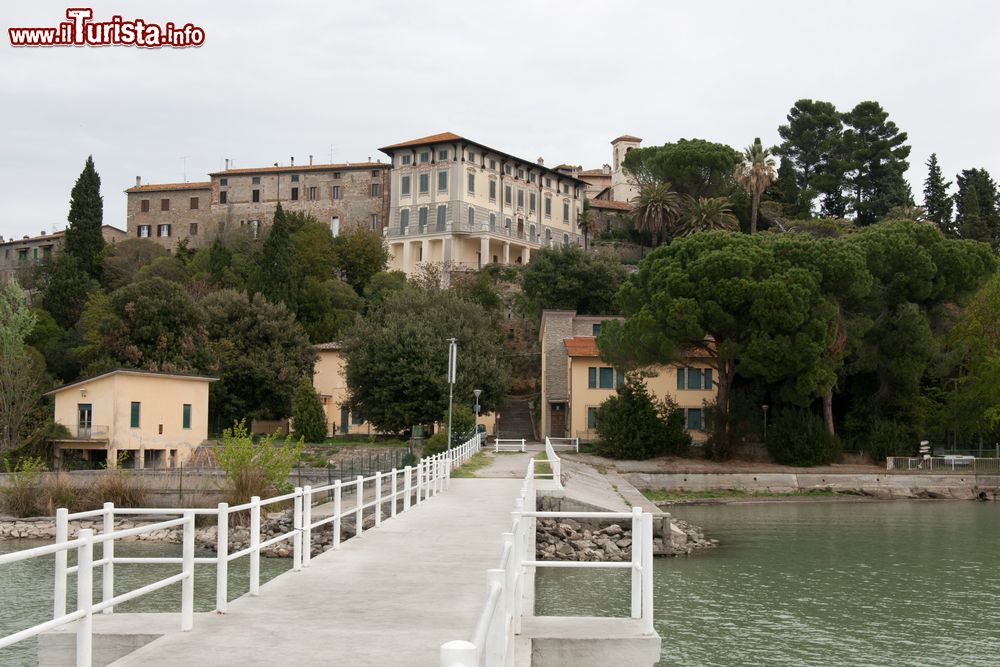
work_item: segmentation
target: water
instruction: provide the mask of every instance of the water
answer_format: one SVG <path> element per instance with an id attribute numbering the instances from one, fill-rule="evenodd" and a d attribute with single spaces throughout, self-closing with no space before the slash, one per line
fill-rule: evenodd
<path id="1" fill-rule="evenodd" d="M 0 637 L 52 619 L 54 556 L 47 556 L 4 566 L 0 571 Z M 115 568 L 116 595 L 177 573 L 181 565 L 129 565 L 117 564 Z M 181 587 L 178 583 L 117 606 L 116 612 L 180 612 Z M 152 542 L 115 542 L 115 556 L 125 557 L 181 556 L 181 545 Z M 215 608 L 215 565 L 195 565 L 195 611 L 210 611 Z M 0 667 L 34 667 L 36 663 L 36 639 L 29 639 L 0 651 Z M 234 599 L 247 592 L 249 585 L 249 560 L 242 558 L 229 564 L 229 599 Z M 291 559 L 261 558 L 261 583 L 291 568 Z M 45 545 L 47 541 L 27 540 L 0 541 L 0 554 Z M 75 609 L 75 575 L 71 575 L 68 582 L 67 611 Z M 100 568 L 96 568 L 93 588 L 95 601 L 100 599 L 102 587 Z M 214 556 L 213 552 L 197 548 L 195 557 Z M 75 564 L 75 554 L 70 552 L 69 565 Z M 100 558 L 100 547 L 95 547 L 95 560 Z"/>
<path id="2" fill-rule="evenodd" d="M 705 528 L 707 536 L 722 540 L 720 548 L 687 558 L 657 559 L 655 573 L 656 627 L 664 641 L 661 665 L 932 666 L 992 666 L 1000 664 L 1000 634 L 996 633 L 1000 608 L 1000 504 L 955 501 L 904 501 L 880 503 L 782 503 L 678 507 L 675 514 Z M 629 603 L 628 572 L 542 569 L 537 578 L 538 614 L 628 616 Z"/>

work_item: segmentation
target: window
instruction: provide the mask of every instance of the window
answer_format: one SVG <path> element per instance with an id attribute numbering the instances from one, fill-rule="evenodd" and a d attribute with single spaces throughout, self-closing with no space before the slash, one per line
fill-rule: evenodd
<path id="1" fill-rule="evenodd" d="M 189 236 L 197 236 L 198 234 L 198 223 L 190 223 L 189 226 Z"/>
<path id="2" fill-rule="evenodd" d="M 472 151 L 468 151 L 467 156 L 468 154 L 468 160 L 474 162 L 476 158 L 476 153 Z"/>
<path id="3" fill-rule="evenodd" d="M 140 426 L 141 402 L 131 402 L 130 425 L 131 428 L 139 428 Z"/>
<path id="4" fill-rule="evenodd" d="M 191 197 L 190 200 L 190 210 L 198 210 L 199 208 L 199 197 Z"/>
<path id="5" fill-rule="evenodd" d="M 381 183 L 371 183 L 370 186 L 370 197 L 379 197 L 381 194 Z"/>
<path id="6" fill-rule="evenodd" d="M 687 430 L 703 430 L 703 409 L 699 408 L 686 408 L 687 424 Z"/>
<path id="7" fill-rule="evenodd" d="M 523 168 L 519 168 L 517 172 L 517 178 L 522 180 L 524 179 L 524 175 L 525 173 Z"/>
<path id="8" fill-rule="evenodd" d="M 317 187 L 311 185 L 308 189 L 308 197 L 310 201 L 314 201 L 318 199 Z M 335 186 L 338 191 L 339 191 L 339 186 Z M 333 198 L 339 199 L 339 196 Z"/>
<path id="9" fill-rule="evenodd" d="M 587 407 L 587 428 L 591 430 L 597 427 L 597 407 Z"/>
<path id="10" fill-rule="evenodd" d="M 331 236 L 335 237 L 339 236 L 340 226 L 340 220 L 339 216 L 332 216 L 330 224 L 331 232 Z"/>
<path id="11" fill-rule="evenodd" d="M 401 196 L 410 196 L 410 175 L 406 175 L 401 177 L 400 186 Z"/>
<path id="12" fill-rule="evenodd" d="M 409 219 L 409 209 L 401 209 L 400 212 L 400 225 L 401 232 L 404 236 L 407 230 Z"/>
<path id="13" fill-rule="evenodd" d="M 374 179 L 375 178 L 379 177 L 379 170 L 373 170 L 371 171 L 371 175 Z"/>
<path id="14" fill-rule="evenodd" d="M 472 207 L 468 207 L 468 224 L 470 228 L 474 227 L 475 223 L 475 209 Z"/>
<path id="15" fill-rule="evenodd" d="M 536 181 L 536 174 L 532 171 L 529 175 L 529 183 L 535 183 Z"/>
<path id="16" fill-rule="evenodd" d="M 291 176 L 291 182 L 299 182 L 299 175 L 296 174 Z"/>
<path id="17" fill-rule="evenodd" d="M 492 170 L 496 170 L 496 163 L 495 159 L 490 159 L 489 162 L 489 168 Z"/>
<path id="18" fill-rule="evenodd" d="M 436 223 L 437 231 L 444 231 L 447 211 L 447 205 L 439 205 L 437 208 L 437 216 Z"/>
<path id="19" fill-rule="evenodd" d="M 682 367 L 677 369 L 677 389 L 700 390 L 711 390 L 713 382 L 713 374 L 712 369 L 708 369 L 688 368 Z"/>
<path id="20" fill-rule="evenodd" d="M 531 224 L 529 230 L 529 237 L 531 242 L 536 242 L 536 229 L 535 225 Z"/>
<path id="21" fill-rule="evenodd" d="M 438 160 L 448 160 L 449 158 L 449 151 L 446 149 L 440 149 L 438 152 Z"/>
<path id="22" fill-rule="evenodd" d="M 157 227 L 157 237 L 170 237 L 171 225 L 169 224 L 159 224 Z"/>
<path id="23" fill-rule="evenodd" d="M 150 200 L 146 199 L 140 201 L 140 211 L 143 213 L 148 213 L 150 209 Z"/>
<path id="24" fill-rule="evenodd" d="M 569 192 L 569 185 L 564 183 L 562 187 L 563 192 L 564 194 L 568 194 Z"/>
<path id="25" fill-rule="evenodd" d="M 341 179 L 341 172 L 334 172 L 333 174 L 333 178 L 338 180 Z"/>
<path id="26" fill-rule="evenodd" d="M 170 209 L 170 200 L 165 198 L 161 200 L 161 211 L 169 211 Z"/>
<path id="27" fill-rule="evenodd" d="M 509 164 L 505 164 L 504 167 L 504 174 L 507 175 L 512 175 L 512 166 Z"/>
<path id="28" fill-rule="evenodd" d="M 341 200 L 341 186 L 337 185 L 331 187 L 331 198 L 334 200 Z"/>
<path id="29" fill-rule="evenodd" d="M 504 202 L 508 205 L 512 204 L 512 190 L 511 186 L 507 185 L 504 192 Z"/>
<path id="30" fill-rule="evenodd" d="M 609 367 L 588 367 L 588 388 L 613 389 L 623 386 L 625 381 L 624 374 Z"/>
<path id="31" fill-rule="evenodd" d="M 426 229 L 428 220 L 428 207 L 422 207 L 419 209 L 418 230 L 420 234 L 424 233 Z"/>
<path id="32" fill-rule="evenodd" d="M 523 209 L 524 205 L 524 189 L 518 189 L 517 194 L 517 207 Z"/>
<path id="33" fill-rule="evenodd" d="M 360 425 L 364 423 L 364 419 L 363 412 L 359 410 L 356 410 L 351 412 L 351 423 L 355 425 Z"/>
<path id="34" fill-rule="evenodd" d="M 599 388 L 606 389 L 614 388 L 614 372 L 612 368 L 608 367 L 601 367 L 599 370 Z"/>
<path id="35" fill-rule="evenodd" d="M 182 429 L 191 429 L 191 404 L 183 404 L 182 409 Z"/>
<path id="36" fill-rule="evenodd" d="M 421 173 L 419 176 L 419 194 L 427 194 L 429 191 L 429 173 Z"/>
<path id="37" fill-rule="evenodd" d="M 221 185 L 219 186 L 227 186 L 228 184 L 228 178 L 220 178 L 219 184 Z"/>
<path id="38" fill-rule="evenodd" d="M 468 194 L 475 194 L 475 175 L 471 173 L 467 175 L 468 185 Z"/>
<path id="39" fill-rule="evenodd" d="M 139 238 L 149 238 L 151 234 L 151 225 L 140 225 L 138 228 L 137 234 Z"/>
<path id="40" fill-rule="evenodd" d="M 260 177 L 252 177 L 252 184 L 255 185 L 259 185 L 260 183 Z"/>
<path id="41" fill-rule="evenodd" d="M 497 182 L 494 180 L 490 180 L 489 185 L 489 198 L 492 202 L 496 200 L 497 188 Z"/>
<path id="42" fill-rule="evenodd" d="M 371 214 L 370 223 L 372 231 L 378 230 L 379 226 L 378 214 Z"/>
<path id="43" fill-rule="evenodd" d="M 296 202 L 299 198 L 299 188 L 297 187 L 292 187 L 291 190 L 291 200 Z"/>
<path id="44" fill-rule="evenodd" d="M 430 151 L 422 151 L 419 155 L 419 162 L 423 164 L 430 162 Z"/>
<path id="45" fill-rule="evenodd" d="M 563 240 L 563 242 L 564 246 L 568 246 L 570 242 L 569 235 L 564 233 Z"/>
<path id="46" fill-rule="evenodd" d="M 18 261 L 21 262 L 26 262 L 28 258 L 27 249 L 23 249 L 18 251 Z"/>
<path id="47" fill-rule="evenodd" d="M 547 188 L 551 188 L 551 179 L 550 177 L 546 177 L 545 182 L 545 187 Z"/>
<path id="48" fill-rule="evenodd" d="M 226 204 L 227 202 L 227 191 L 220 191 L 219 196 L 219 198 L 220 204 Z"/>
<path id="49" fill-rule="evenodd" d="M 563 207 L 563 218 L 564 222 L 568 222 L 569 220 L 569 209 L 570 211 L 569 203 L 564 202 Z"/>
<path id="50" fill-rule="evenodd" d="M 257 203 L 261 202 L 260 201 L 260 191 L 259 189 L 255 189 L 253 190 L 252 191 L 252 202 Z"/>
<path id="51" fill-rule="evenodd" d="M 494 213 L 490 213 L 489 221 L 490 231 L 496 231 L 496 214 Z"/>
<path id="52" fill-rule="evenodd" d="M 535 212 L 536 208 L 536 194 L 533 192 L 529 194 L 529 208 L 530 212 Z"/>
<path id="53" fill-rule="evenodd" d="M 509 218 L 505 218 L 505 231 L 508 235 L 509 234 L 512 226 L 512 222 L 511 218 L 507 217 Z"/>
<path id="54" fill-rule="evenodd" d="M 33 249 L 33 258 L 36 262 L 38 258 L 38 248 L 36 247 L 34 248 Z"/>
<path id="55" fill-rule="evenodd" d="M 552 203 L 551 197 L 545 197 L 544 202 L 544 213 L 546 217 L 551 217 Z"/>
<path id="56" fill-rule="evenodd" d="M 448 171 L 439 171 L 437 175 L 438 177 L 438 192 L 446 192 L 448 188 Z"/>
<path id="57" fill-rule="evenodd" d="M 403 166 L 410 165 L 412 160 L 412 156 L 408 154 L 406 154 L 401 156 L 400 160 L 400 164 Z"/>
<path id="58" fill-rule="evenodd" d="M 552 245 L 551 244 L 551 230 L 549 229 L 545 229 L 544 239 L 545 238 L 544 244 L 548 246 Z"/>
<path id="59" fill-rule="evenodd" d="M 601 331 L 601 323 L 593 323 L 592 326 L 592 335 L 596 337 L 600 335 Z"/>

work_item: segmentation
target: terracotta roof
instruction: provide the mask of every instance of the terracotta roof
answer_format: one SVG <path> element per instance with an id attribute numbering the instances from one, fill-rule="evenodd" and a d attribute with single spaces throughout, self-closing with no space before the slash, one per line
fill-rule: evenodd
<path id="1" fill-rule="evenodd" d="M 619 137 L 611 141 L 612 145 L 621 141 L 636 142 L 641 142 L 642 140 L 641 138 L 631 135 L 626 134 Z"/>
<path id="2" fill-rule="evenodd" d="M 603 176 L 611 179 L 611 173 L 605 174 L 602 168 L 598 168 L 594 169 L 583 170 L 578 172 L 578 176 Z"/>
<path id="3" fill-rule="evenodd" d="M 461 140 L 467 140 L 463 137 L 451 132 L 443 132 L 437 134 L 431 135 L 421 138 L 390 145 L 379 149 L 381 151 L 386 152 L 389 150 L 425 144 Z"/>
<path id="4" fill-rule="evenodd" d="M 177 191 L 184 190 L 193 190 L 210 189 L 212 182 L 194 182 L 190 183 L 181 183 L 153 184 L 134 186 L 125 190 L 126 193 L 143 192 Z"/>
<path id="5" fill-rule="evenodd" d="M 310 165 L 304 165 L 251 168 L 236 168 L 210 173 L 209 176 L 219 176 L 270 173 L 298 173 L 309 172 L 366 169 L 388 169 L 392 167 L 389 163 L 373 162 L 357 162 L 355 163 L 345 163 Z"/>
<path id="6" fill-rule="evenodd" d="M 81 379 L 45 392 L 45 396 L 52 395 L 60 392 L 107 376 L 119 374 L 144 376 L 151 377 L 164 377 L 168 378 L 196 380 L 208 382 L 213 382 L 218 381 L 218 378 L 194 374 L 145 371 L 138 369 L 115 369 L 86 378 Z"/>
<path id="7" fill-rule="evenodd" d="M 633 207 L 626 202 L 614 200 L 609 200 L 593 199 L 589 201 L 589 207 L 597 209 L 603 209 L 625 211 L 630 211 Z"/>
<path id="8" fill-rule="evenodd" d="M 567 349 L 568 356 L 573 357 L 598 357 L 599 353 L 595 337 L 591 336 L 576 336 L 576 337 L 564 339 L 564 343 Z"/>

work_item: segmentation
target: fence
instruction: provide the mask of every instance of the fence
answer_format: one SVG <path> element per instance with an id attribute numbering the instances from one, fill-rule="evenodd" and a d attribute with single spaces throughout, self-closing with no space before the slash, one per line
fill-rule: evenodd
<path id="1" fill-rule="evenodd" d="M 495 453 L 502 451 L 513 451 L 526 452 L 526 439 L 505 439 L 495 438 L 494 443 L 494 449 Z"/>
<path id="2" fill-rule="evenodd" d="M 654 634 L 653 615 L 653 536 L 652 513 L 642 513 L 639 507 L 630 512 L 534 512 L 535 498 L 536 461 L 531 459 L 520 494 L 515 503 L 510 532 L 503 533 L 501 553 L 498 567 L 487 571 L 487 597 L 473 630 L 471 641 L 453 640 L 440 645 L 440 667 L 504 667 L 513 663 L 515 636 L 521 631 L 522 603 L 524 588 L 525 568 L 536 567 L 622 568 L 632 570 L 630 617 L 640 620 L 643 634 Z M 617 520 L 630 519 L 633 539 L 631 562 L 535 560 L 535 523 L 538 518 L 563 518 Z M 554 452 L 548 455 L 551 463 Z"/>
<path id="3" fill-rule="evenodd" d="M 551 477 L 557 488 L 562 488 L 561 473 L 561 460 L 555 452 L 553 438 L 545 437 L 545 446 L 546 460 L 544 462 L 548 464 L 551 470 Z M 536 471 L 533 473 L 536 478 L 545 476 Z M 537 469 L 537 464 L 543 462 L 536 459 L 535 466 Z"/>
<path id="4" fill-rule="evenodd" d="M 965 455 L 944 455 L 946 456 L 923 457 L 887 457 L 887 471 L 929 472 L 940 473 L 991 474 L 1000 473 L 1000 458 L 981 458 Z"/>
<path id="5" fill-rule="evenodd" d="M 214 564 L 216 568 L 216 612 L 228 610 L 228 564 L 246 556 L 249 561 L 249 595 L 259 595 L 261 550 L 280 542 L 292 540 L 292 571 L 310 566 L 313 530 L 332 524 L 334 550 L 340 547 L 342 519 L 354 517 L 356 537 L 362 536 L 365 511 L 374 516 L 375 527 L 448 488 L 451 470 L 461 465 L 482 448 L 483 437 L 480 433 L 458 447 L 420 460 L 416 465 L 358 477 L 346 483 L 339 479 L 328 485 L 297 487 L 290 493 L 265 499 L 254 496 L 248 503 L 231 506 L 224 502 L 211 509 L 118 508 L 107 502 L 100 510 L 72 513 L 63 508 L 57 510 L 55 544 L 0 556 L 0 565 L 55 554 L 53 619 L 0 639 L 0 649 L 78 619 L 76 667 L 91 666 L 92 618 L 95 613 L 111 614 L 116 605 L 181 581 L 181 631 L 193 628 L 194 589 L 193 570 L 194 564 Z M 115 557 L 114 540 L 183 525 L 182 557 Z M 181 573 L 119 595 L 114 596 L 115 566 L 119 564 L 181 564 Z M 261 541 L 261 509 L 291 501 L 293 505 L 293 528 L 289 531 Z M 217 524 L 216 556 L 194 558 L 194 522 L 197 515 L 215 517 Z M 239 512 L 249 512 L 249 547 L 229 553 L 229 516 Z M 116 516 L 169 516 L 175 514 L 181 517 L 124 530 L 113 530 Z M 69 522 L 97 518 L 103 519 L 103 533 L 94 536 L 92 529 L 80 529 L 77 539 L 69 540 Z M 77 574 L 77 610 L 66 613 L 68 580 L 70 574 Z M 332 505 L 331 515 L 314 521 L 311 513 L 316 499 L 329 499 Z M 93 602 L 92 579 L 96 567 L 102 568 L 102 601 Z M 67 551 L 78 550 L 78 565 L 67 567 Z M 102 559 L 93 561 L 93 545 L 102 544 Z M 349 508 L 342 507 L 346 491 L 356 494 Z M 383 504 L 389 503 L 388 517 L 383 516 Z"/>
<path id="6" fill-rule="evenodd" d="M 546 437 L 546 444 L 551 443 L 552 449 L 556 448 L 571 449 L 576 452 L 579 452 L 579 437 L 562 438 Z"/>

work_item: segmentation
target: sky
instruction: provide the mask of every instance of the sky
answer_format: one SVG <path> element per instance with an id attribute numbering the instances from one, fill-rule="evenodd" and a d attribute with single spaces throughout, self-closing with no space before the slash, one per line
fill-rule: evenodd
<path id="1" fill-rule="evenodd" d="M 125 194 L 138 174 L 145 184 L 204 180 L 228 158 L 243 167 L 307 162 L 310 153 L 318 163 L 385 159 L 377 147 L 448 130 L 523 158 L 595 168 L 611 161 L 609 140 L 623 134 L 638 135 L 646 146 L 697 137 L 744 148 L 758 135 L 767 146 L 778 142 L 777 129 L 796 99 L 827 99 L 844 112 L 862 100 L 878 100 L 908 137 L 911 148 L 909 177 L 919 204 L 928 155 L 935 151 L 949 180 L 963 168 L 983 167 L 1000 177 L 1000 96 L 994 82 L 1000 59 L 1000 3 L 962 1 L 701 1 L 452 2 L 415 0 L 352 2 L 162 1 L 92 2 L 95 21 L 115 15 L 157 23 L 195 24 L 206 32 L 200 48 L 72 47 L 12 48 L 6 28 L 58 25 L 70 4 L 36 1 L 4 5 L 0 53 L 0 235 L 8 238 L 65 228 L 70 190 L 91 153 L 102 179 L 105 223 L 125 228 Z"/>

